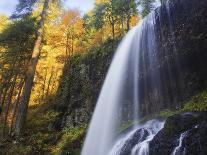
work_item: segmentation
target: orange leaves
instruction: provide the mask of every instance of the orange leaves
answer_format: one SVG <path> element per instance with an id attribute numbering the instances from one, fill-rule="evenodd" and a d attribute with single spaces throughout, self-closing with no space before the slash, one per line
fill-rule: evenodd
<path id="1" fill-rule="evenodd" d="M 66 25 L 66 27 L 70 25 L 74 25 L 79 18 L 82 18 L 80 16 L 80 12 L 76 9 L 71 9 L 73 10 L 68 10 L 64 12 L 61 18 L 61 22 L 65 27 Z"/>
<path id="2" fill-rule="evenodd" d="M 140 19 L 139 16 L 132 16 L 130 22 L 130 26 L 134 27 L 135 26 L 136 26 Z"/>

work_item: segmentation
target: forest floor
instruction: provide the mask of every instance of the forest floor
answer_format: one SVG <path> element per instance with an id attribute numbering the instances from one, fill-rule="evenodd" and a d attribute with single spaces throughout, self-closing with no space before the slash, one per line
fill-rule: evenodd
<path id="1" fill-rule="evenodd" d="M 47 104 L 42 104 L 40 105 L 35 105 L 29 107 L 27 123 L 25 132 L 21 139 L 17 141 L 11 138 L 5 138 L 0 141 L 0 154 L 7 155 L 16 155 L 50 154 L 69 154 L 74 155 L 79 154 L 85 133 L 86 126 L 84 125 L 78 127 L 70 128 L 71 129 L 66 128 L 61 131 L 59 131 L 52 129 L 52 125 L 57 117 L 58 113 L 51 109 L 51 106 Z"/>

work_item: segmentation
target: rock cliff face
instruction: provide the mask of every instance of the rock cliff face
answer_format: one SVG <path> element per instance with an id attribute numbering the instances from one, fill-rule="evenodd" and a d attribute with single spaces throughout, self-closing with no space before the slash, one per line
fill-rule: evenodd
<path id="1" fill-rule="evenodd" d="M 80 125 L 88 123 L 90 119 L 95 106 L 96 101 L 98 97 L 100 90 L 105 78 L 107 71 L 112 60 L 113 55 L 119 41 L 117 40 L 108 40 L 103 44 L 99 46 L 95 49 L 91 49 L 88 53 L 73 56 L 66 65 L 63 73 L 59 89 L 57 92 L 55 109 L 60 113 L 59 118 L 55 123 L 55 128 L 60 129 L 67 127 L 71 127 Z"/>
<path id="2" fill-rule="evenodd" d="M 155 11 L 155 19 L 156 53 L 154 56 L 156 60 L 154 68 L 146 67 L 149 61 L 144 48 L 140 57 L 140 72 L 142 76 L 140 78 L 140 92 L 139 96 L 140 100 L 140 115 L 142 116 L 157 112 L 163 109 L 172 108 L 176 109 L 183 106 L 183 102 L 193 95 L 207 88 L 207 43 L 207 0 L 170 0 L 168 4 L 162 6 Z M 74 56 L 66 66 L 63 75 L 57 97 L 57 105 L 55 109 L 60 112 L 59 120 L 55 124 L 56 128 L 59 128 L 75 126 L 84 123 L 88 123 L 92 113 L 108 68 L 112 59 L 113 53 L 118 42 L 113 42 L 109 41 L 98 48 L 93 50 L 84 56 Z M 152 83 L 152 78 L 159 78 L 159 83 Z"/>
<path id="3" fill-rule="evenodd" d="M 155 64 L 152 69 L 147 64 L 149 61 L 145 51 L 142 52 L 141 57 L 141 65 L 140 69 L 143 75 L 143 76 L 140 80 L 140 109 L 141 115 L 145 115 L 168 108 L 180 108 L 185 100 L 189 97 L 197 93 L 203 89 L 207 88 L 207 61 L 207 26 L 207 0 L 196 1 L 198 0 L 170 0 L 167 4 L 162 6 L 155 11 L 155 21 L 156 51 L 154 56 L 156 60 Z M 155 83 L 154 84 L 150 78 L 160 82 Z"/>

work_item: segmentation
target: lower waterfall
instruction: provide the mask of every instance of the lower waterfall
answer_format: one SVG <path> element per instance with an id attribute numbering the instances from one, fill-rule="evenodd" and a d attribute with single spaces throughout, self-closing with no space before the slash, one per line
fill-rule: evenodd
<path id="1" fill-rule="evenodd" d="M 183 150 L 186 148 L 183 148 L 183 149 L 182 151 L 182 147 L 183 140 L 187 134 L 189 132 L 187 131 L 183 133 L 182 133 L 178 141 L 179 141 L 179 145 L 175 148 L 172 154 L 173 155 L 184 155 L 185 154 L 185 150 Z"/>
<path id="2" fill-rule="evenodd" d="M 141 125 L 137 125 L 132 131 L 128 132 L 125 136 L 120 138 L 114 146 L 109 154 L 110 155 L 124 155 L 128 154 L 135 155 L 147 155 L 149 152 L 149 143 L 153 138 L 164 126 L 164 121 L 155 120 L 151 120 Z"/>

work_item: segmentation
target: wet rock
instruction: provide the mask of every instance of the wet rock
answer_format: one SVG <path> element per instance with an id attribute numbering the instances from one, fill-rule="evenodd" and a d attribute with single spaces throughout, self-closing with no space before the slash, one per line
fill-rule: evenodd
<path id="1" fill-rule="evenodd" d="M 140 129 L 136 131 L 131 137 L 131 138 L 128 139 L 125 143 L 121 149 L 121 150 L 119 155 L 128 155 L 132 152 L 131 151 L 134 147 L 134 146 L 145 139 L 146 139 L 146 138 L 149 134 L 147 130 L 145 129 Z"/>
<path id="2" fill-rule="evenodd" d="M 189 155 L 204 154 L 202 155 L 206 154 L 207 150 L 207 134 L 206 136 L 207 130 L 207 113 L 188 113 L 186 114 L 180 114 L 172 116 L 167 119 L 163 129 L 156 135 L 150 143 L 150 155 L 159 155 L 157 154 L 167 155 L 171 154 L 175 148 L 179 145 L 179 139 L 182 133 L 186 133 L 184 138 L 183 138 L 181 150 L 185 150 L 185 153 Z"/>
<path id="3" fill-rule="evenodd" d="M 155 32 L 156 46 L 155 53 L 153 56 L 155 61 L 153 65 L 149 66 L 148 64 L 150 59 L 148 59 L 146 50 L 142 51 L 140 57 L 140 68 L 139 72 L 140 76 L 140 96 L 139 106 L 141 115 L 144 116 L 161 110 L 159 109 L 178 108 L 182 107 L 184 102 L 189 98 L 207 88 L 207 51 L 206 53 L 207 45 L 207 6 L 207 0 L 167 0 L 169 1 L 168 5 L 163 5 L 155 11 Z"/>
<path id="4" fill-rule="evenodd" d="M 206 155 L 207 153 L 207 120 L 204 120 L 197 126 L 190 131 L 189 131 L 188 135 L 184 140 L 183 144 L 183 148 L 185 148 L 185 151 L 187 155 L 195 155 L 197 154 L 202 155 Z"/>

